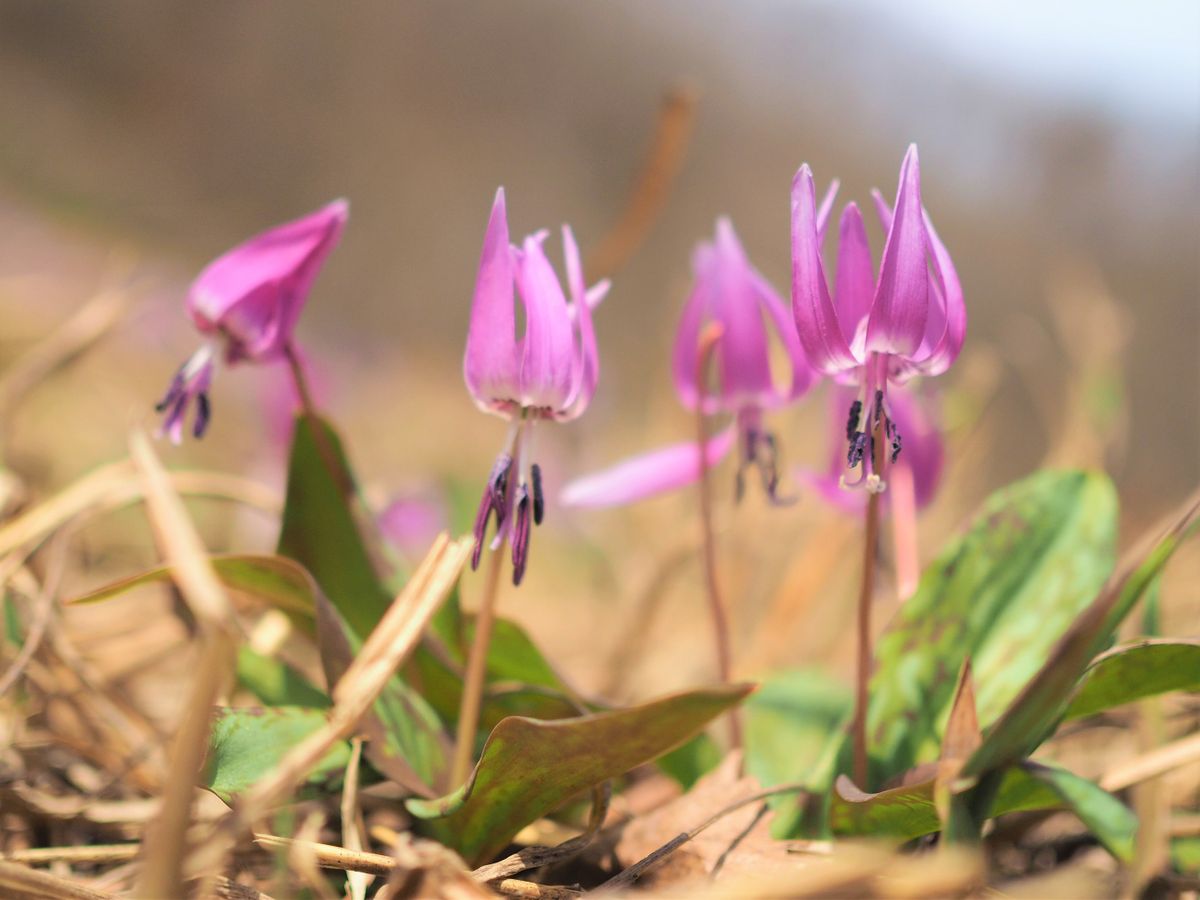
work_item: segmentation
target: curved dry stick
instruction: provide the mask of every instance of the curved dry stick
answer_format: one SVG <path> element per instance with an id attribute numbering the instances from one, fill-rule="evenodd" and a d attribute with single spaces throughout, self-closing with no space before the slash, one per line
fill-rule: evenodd
<path id="1" fill-rule="evenodd" d="M 585 269 L 592 281 L 609 276 L 622 267 L 641 245 L 664 207 L 675 180 L 681 169 L 693 128 L 698 94 L 688 87 L 677 87 L 666 94 L 660 107 L 658 123 L 649 154 L 632 189 L 621 216 L 587 258 Z"/>
<path id="2" fill-rule="evenodd" d="M 39 648 L 48 630 L 54 607 L 53 599 L 61 582 L 66 563 L 65 550 L 67 543 L 65 535 L 55 543 L 55 552 L 48 565 L 47 574 L 42 583 L 35 601 L 37 605 L 36 616 L 14 661 L 0 679 L 0 696 L 4 695 L 16 682 Z"/>
<path id="3" fill-rule="evenodd" d="M 686 832 L 681 833 L 649 854 L 606 881 L 597 888 L 596 892 L 608 892 L 632 886 L 644 872 L 662 861 L 677 849 L 692 840 L 722 818 L 746 806 L 763 801 L 775 796 L 790 793 L 808 793 L 807 785 L 796 783 L 788 783 L 758 792 L 735 802 L 723 808 L 695 827 Z"/>

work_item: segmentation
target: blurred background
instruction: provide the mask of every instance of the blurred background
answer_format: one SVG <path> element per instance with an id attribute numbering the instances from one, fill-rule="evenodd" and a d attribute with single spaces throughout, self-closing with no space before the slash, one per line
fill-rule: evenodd
<path id="1" fill-rule="evenodd" d="M 1070 0 L 1049 4 L 661 0 L 657 2 L 361 3 L 352 15 L 320 1 L 84 4 L 43 0 L 2 0 L 0 30 L 0 366 L 20 361 L 99 292 L 119 292 L 122 314 L 89 355 L 5 407 L 5 464 L 44 491 L 123 453 L 129 425 L 153 422 L 152 406 L 197 340 L 182 311 L 187 282 L 207 260 L 253 233 L 346 195 L 352 222 L 314 290 L 300 329 L 324 397 L 374 498 L 444 489 L 452 519 L 469 516 L 503 436 L 503 425 L 476 412 L 461 382 L 461 351 L 483 230 L 495 187 L 505 185 L 514 235 L 570 221 L 585 250 L 595 253 L 623 216 L 650 159 L 666 160 L 662 201 L 597 316 L 603 378 L 589 414 L 538 439 L 550 485 L 692 432 L 672 393 L 666 354 L 688 284 L 690 248 L 728 213 L 757 266 L 786 296 L 789 270 L 788 184 L 807 160 L 821 184 L 840 176 L 843 198 L 864 200 L 875 185 L 891 196 L 906 144 L 920 144 L 925 202 L 962 275 L 970 319 L 965 353 L 941 385 L 952 470 L 921 528 L 925 558 L 985 494 L 1045 463 L 1104 466 L 1119 483 L 1128 539 L 1184 497 L 1200 477 L 1200 7 L 1192 0 Z M 554 510 L 535 539 L 529 585 L 501 602 L 541 638 L 565 637 L 549 652 L 589 689 L 641 695 L 640 674 L 674 687 L 707 674 L 707 653 L 688 653 L 688 641 L 705 632 L 690 552 L 695 498 L 686 494 L 628 509 L 584 514 Z M 739 623 L 740 656 L 761 666 L 839 658 L 856 576 L 839 563 L 856 545 L 856 527 L 812 498 L 779 513 L 756 498 L 722 507 L 726 581 Z M 282 390 L 274 373 L 239 369 L 221 372 L 214 391 L 215 422 L 204 442 L 162 449 L 170 465 L 204 465 L 282 484 L 280 417 L 263 414 Z M 820 395 L 773 419 L 792 463 L 818 467 L 826 458 L 826 416 Z M 95 566 L 77 578 L 90 586 L 154 561 L 144 532 L 125 541 L 89 532 Z M 206 521 L 214 547 L 269 548 L 270 525 L 223 514 Z M 632 620 L 648 640 L 681 648 L 619 670 Z"/>

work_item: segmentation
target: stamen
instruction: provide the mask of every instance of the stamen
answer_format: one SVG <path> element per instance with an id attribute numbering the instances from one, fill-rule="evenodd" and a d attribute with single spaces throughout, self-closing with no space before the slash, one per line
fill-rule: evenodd
<path id="1" fill-rule="evenodd" d="M 890 462 L 894 464 L 897 460 L 902 450 L 902 442 L 901 435 L 898 430 L 895 430 L 892 438 Z"/>
<path id="2" fill-rule="evenodd" d="M 497 532 L 502 528 L 508 513 L 507 493 L 509 476 L 513 461 L 509 453 L 502 453 L 497 459 L 489 476 L 475 519 L 473 531 L 475 542 L 471 562 L 472 570 L 477 569 L 480 561 L 488 524 L 493 513 L 495 514 Z"/>
<path id="3" fill-rule="evenodd" d="M 533 520 L 535 525 L 541 525 L 544 514 L 544 499 L 541 470 L 538 464 L 534 463 L 531 467 L 531 473 L 533 504 Z"/>
<path id="4" fill-rule="evenodd" d="M 208 393 L 202 391 L 197 396 L 197 410 L 193 424 L 193 434 L 194 438 L 199 439 L 203 437 L 209 423 L 211 416 L 211 407 Z"/>
<path id="5" fill-rule="evenodd" d="M 857 432 L 862 410 L 862 400 L 855 399 L 852 403 L 849 410 L 849 415 L 846 428 L 846 435 L 847 441 L 853 441 Z"/>
<path id="6" fill-rule="evenodd" d="M 864 432 L 856 432 L 852 438 L 847 456 L 847 461 L 848 467 L 853 468 L 863 460 L 867 445 L 868 437 Z"/>
<path id="7" fill-rule="evenodd" d="M 528 486 L 523 481 L 518 488 L 515 505 L 516 509 L 515 522 L 512 538 L 513 586 L 519 586 L 526 569 L 532 527 L 531 502 Z"/>

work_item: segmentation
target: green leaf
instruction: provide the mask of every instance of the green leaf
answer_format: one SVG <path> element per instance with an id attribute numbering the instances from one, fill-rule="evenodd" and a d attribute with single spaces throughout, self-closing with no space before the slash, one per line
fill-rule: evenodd
<path id="1" fill-rule="evenodd" d="M 282 661 L 258 653 L 246 645 L 238 647 L 236 674 L 239 684 L 254 693 L 259 700 L 270 706 L 293 706 L 322 709 L 331 705 L 327 695 Z"/>
<path id="2" fill-rule="evenodd" d="M 285 507 L 277 552 L 304 564 L 356 634 L 363 637 L 369 634 L 389 606 L 391 597 L 378 578 L 355 514 L 353 476 L 336 432 L 326 421 L 301 415 L 297 417 L 289 464 Z"/>
<path id="3" fill-rule="evenodd" d="M 675 781 L 686 791 L 690 789 L 701 777 L 716 767 L 722 759 L 721 749 L 708 735 L 702 733 L 662 756 L 655 762 L 662 772 Z"/>
<path id="4" fill-rule="evenodd" d="M 1066 720 L 1088 716 L 1141 699 L 1172 691 L 1200 691 L 1200 640 L 1151 639 L 1116 648 L 1094 659 L 1081 678 L 1064 715 Z"/>
<path id="5" fill-rule="evenodd" d="M 408 800 L 406 804 L 411 814 L 427 820 L 426 827 L 476 864 L 492 857 L 523 827 L 560 806 L 575 795 L 657 757 L 680 745 L 714 718 L 738 703 L 753 689 L 748 685 L 732 685 L 678 694 L 632 708 L 548 722 L 513 716 L 500 722 L 492 732 L 469 781 L 455 793 L 435 801 Z"/>
<path id="6" fill-rule="evenodd" d="M 998 717 L 1046 661 L 1057 642 L 1099 589 L 1112 566 L 1116 518 L 1115 496 L 1108 478 L 1097 473 L 1048 471 L 1038 473 L 996 493 L 985 504 L 966 533 L 952 543 L 925 572 L 915 595 L 905 603 L 879 642 L 868 715 L 873 782 L 878 783 L 917 764 L 936 759 L 959 668 L 967 656 L 973 661 L 979 722 L 985 728 Z"/>
<path id="7" fill-rule="evenodd" d="M 295 707 L 268 708 L 222 708 L 217 711 L 212 727 L 208 760 L 203 784 L 225 802 L 231 804 L 235 796 L 275 768 L 292 747 L 322 727 L 327 719 L 321 710 Z M 349 744 L 343 741 L 334 745 L 307 777 L 304 784 L 310 788 L 332 788 L 338 784 L 350 757 Z"/>
<path id="8" fill-rule="evenodd" d="M 281 610 L 309 634 L 313 631 L 314 597 L 318 589 L 314 580 L 304 567 L 293 560 L 279 555 L 214 555 L 210 559 L 219 578 L 226 587 L 252 596 L 269 606 Z M 110 599 L 140 586 L 170 581 L 169 567 L 158 567 L 119 580 L 69 601 L 72 604 L 94 603 Z"/>
<path id="9" fill-rule="evenodd" d="M 1105 847 L 1118 859 L 1127 863 L 1133 860 L 1138 823 L 1135 814 L 1112 795 L 1096 784 L 1065 770 L 1025 761 L 1020 766 L 1029 776 L 1052 790 L 1081 820 Z"/>
<path id="10" fill-rule="evenodd" d="M 1023 759 L 1050 733 L 1063 710 L 1069 697 L 1092 658 L 1110 641 L 1116 627 L 1158 575 L 1177 547 L 1200 521 L 1200 497 L 1200 493 L 1188 501 L 1167 533 L 1155 541 L 1145 541 L 1105 586 L 1057 644 L 1039 670 L 985 735 L 983 742 L 961 771 L 964 779 L 977 778 Z"/>
<path id="11" fill-rule="evenodd" d="M 1200 875 L 1200 836 L 1185 836 L 1172 839 L 1170 847 L 1171 862 L 1176 871 L 1193 876 Z"/>
<path id="12" fill-rule="evenodd" d="M 837 835 L 884 837 L 903 842 L 938 831 L 942 828 L 935 800 L 936 781 L 930 764 L 913 771 L 912 783 L 871 794 L 861 792 L 844 776 L 839 777 L 833 793 L 830 808 L 830 824 Z M 1065 805 L 1060 794 L 1019 767 L 1014 767 L 1005 772 L 995 798 L 990 806 L 989 816 L 993 817 L 1012 812 L 1051 809 Z"/>
<path id="13" fill-rule="evenodd" d="M 6 591 L 0 596 L 3 602 L 4 626 L 5 641 L 14 647 L 19 648 L 23 645 L 23 631 L 19 616 L 11 593 Z"/>

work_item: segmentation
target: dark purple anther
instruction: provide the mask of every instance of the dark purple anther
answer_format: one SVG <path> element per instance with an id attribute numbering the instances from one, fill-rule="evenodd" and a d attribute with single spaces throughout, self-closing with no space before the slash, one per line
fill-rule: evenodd
<path id="1" fill-rule="evenodd" d="M 532 526 L 531 501 L 528 486 L 522 482 L 518 487 L 515 506 L 515 519 L 512 540 L 513 586 L 519 586 L 526 568 Z"/>
<path id="2" fill-rule="evenodd" d="M 846 428 L 846 437 L 847 441 L 852 441 L 857 433 L 862 410 L 862 402 L 856 399 L 852 403 L 850 407 Z"/>
<path id="3" fill-rule="evenodd" d="M 539 465 L 535 463 L 531 467 L 532 492 L 533 502 L 533 518 L 534 524 L 539 525 L 542 523 L 544 512 L 544 499 L 541 470 Z"/>
<path id="4" fill-rule="evenodd" d="M 503 526 L 508 513 L 507 494 L 509 476 L 513 460 L 509 454 L 503 453 L 497 459 L 494 465 L 478 509 L 473 531 L 475 542 L 471 564 L 473 570 L 478 568 L 490 515 L 495 513 L 497 531 Z"/>

